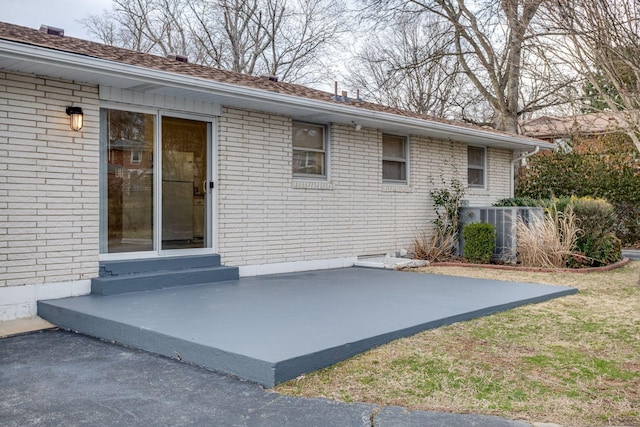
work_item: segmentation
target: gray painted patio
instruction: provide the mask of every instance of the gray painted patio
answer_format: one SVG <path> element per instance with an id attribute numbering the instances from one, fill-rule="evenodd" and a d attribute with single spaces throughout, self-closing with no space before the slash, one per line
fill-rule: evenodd
<path id="1" fill-rule="evenodd" d="M 429 329 L 509 309 L 526 304 L 540 302 L 578 292 L 575 288 L 361 268 L 339 269 L 263 276 L 205 284 L 109 296 L 92 295 L 38 302 L 38 314 L 58 326 L 192 363 L 270 387 L 304 373 L 328 366 L 385 343 Z"/>

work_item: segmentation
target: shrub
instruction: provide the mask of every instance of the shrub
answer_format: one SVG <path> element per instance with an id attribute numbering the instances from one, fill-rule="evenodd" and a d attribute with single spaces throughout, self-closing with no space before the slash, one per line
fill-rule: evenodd
<path id="1" fill-rule="evenodd" d="M 461 182 L 456 178 L 452 178 L 447 187 L 443 180 L 444 188 L 436 189 L 428 192 L 433 200 L 433 208 L 437 218 L 432 222 L 443 236 L 447 236 L 451 235 L 455 237 L 457 234 L 459 219 L 459 211 L 462 199 L 465 193 L 465 190 Z"/>
<path id="2" fill-rule="evenodd" d="M 537 198 L 543 198 L 553 196 L 588 196 L 605 198 L 614 206 L 616 214 L 616 225 L 615 232 L 625 245 L 632 245 L 640 243 L 640 157 L 640 153 L 625 135 L 604 135 L 597 138 L 590 138 L 584 141 L 574 137 L 574 151 L 566 153 L 560 152 L 545 152 L 529 158 L 522 178 L 517 184 L 516 195 Z"/>
<path id="3" fill-rule="evenodd" d="M 492 206 L 499 207 L 535 207 L 542 206 L 542 200 L 530 197 L 515 197 L 511 198 L 507 198 L 499 200 Z"/>
<path id="4" fill-rule="evenodd" d="M 463 229 L 464 245 L 464 257 L 472 261 L 484 263 L 489 263 L 490 260 L 495 248 L 496 230 L 494 225 L 486 223 L 471 223 L 465 225 Z"/>
<path id="5" fill-rule="evenodd" d="M 640 245 L 640 202 L 628 201 L 622 201 L 614 203 L 615 217 L 617 217 L 615 231 L 616 235 L 622 239 L 626 245 Z"/>
<path id="6" fill-rule="evenodd" d="M 466 190 L 458 178 L 452 177 L 448 185 L 441 176 L 443 188 L 431 190 L 429 193 L 433 201 L 433 207 L 436 218 L 432 221 L 435 226 L 435 234 L 429 235 L 424 232 L 419 232 L 417 236 L 414 240 L 414 253 L 418 256 L 417 254 L 422 253 L 425 259 L 434 260 L 453 257 L 456 252 L 456 244 L 458 237 L 459 211 L 462 199 Z"/>
<path id="7" fill-rule="evenodd" d="M 455 258 L 458 236 L 459 211 L 462 199 L 465 193 L 465 188 L 460 180 L 454 177 L 447 183 L 441 175 L 442 188 L 430 190 L 429 194 L 433 201 L 433 210 L 435 214 L 435 218 L 432 222 L 435 227 L 433 233 L 420 230 L 416 232 L 411 250 L 413 258 L 433 261 L 442 261 Z"/>
<path id="8" fill-rule="evenodd" d="M 613 205 L 602 199 L 585 198 L 572 198 L 572 204 L 576 217 L 576 222 L 581 231 L 576 243 L 576 250 L 585 258 L 579 263 L 588 266 L 598 266 L 607 265 L 617 261 L 621 258 L 621 243 L 614 233 L 616 221 Z"/>
<path id="9" fill-rule="evenodd" d="M 541 220 L 537 218 L 526 224 L 519 219 L 516 225 L 518 254 L 520 263 L 524 266 L 534 267 L 555 268 L 566 267 L 574 252 L 579 231 L 572 208 L 568 207 L 564 212 L 557 209 L 550 209 Z"/>

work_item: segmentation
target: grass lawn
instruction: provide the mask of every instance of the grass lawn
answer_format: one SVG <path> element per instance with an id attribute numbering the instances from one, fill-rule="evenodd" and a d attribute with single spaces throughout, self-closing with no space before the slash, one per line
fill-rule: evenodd
<path id="1" fill-rule="evenodd" d="M 323 397 L 344 401 L 368 402 L 383 405 L 398 405 L 413 409 L 496 415 L 533 422 L 552 422 L 570 426 L 619 425 L 640 426 L 640 262 L 632 262 L 623 268 L 603 273 L 535 273 L 452 267 L 426 267 L 420 272 L 570 286 L 580 289 L 578 294 L 424 332 L 383 346 L 338 364 L 277 386 L 277 392 L 296 396 Z"/>

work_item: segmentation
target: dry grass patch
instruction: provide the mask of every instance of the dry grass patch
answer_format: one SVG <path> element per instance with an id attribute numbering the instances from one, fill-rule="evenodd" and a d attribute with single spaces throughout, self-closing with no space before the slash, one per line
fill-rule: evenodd
<path id="1" fill-rule="evenodd" d="M 565 273 L 542 273 L 442 267 L 419 269 L 424 272 L 578 287 L 580 294 L 570 296 L 424 332 L 383 346 L 328 368 L 275 387 L 278 392 L 299 396 L 327 397 L 335 400 L 368 402 L 384 405 L 398 405 L 413 409 L 489 414 L 530 421 L 561 423 L 568 426 L 621 425 L 640 425 L 640 262 L 634 262 L 623 268 L 609 272 L 585 274 Z"/>

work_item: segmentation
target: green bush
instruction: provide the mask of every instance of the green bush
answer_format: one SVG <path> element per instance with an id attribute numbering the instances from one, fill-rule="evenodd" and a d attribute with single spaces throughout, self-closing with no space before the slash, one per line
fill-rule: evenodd
<path id="1" fill-rule="evenodd" d="M 628 201 L 623 201 L 621 202 L 613 203 L 615 211 L 616 223 L 615 233 L 619 237 L 628 245 L 640 245 L 640 202 Z"/>
<path id="2" fill-rule="evenodd" d="M 495 248 L 496 230 L 495 225 L 484 223 L 471 223 L 465 225 L 463 229 L 464 245 L 464 257 L 472 261 L 484 263 L 489 263 Z"/>
<path id="3" fill-rule="evenodd" d="M 614 206 L 616 226 L 614 231 L 625 245 L 640 244 L 640 159 L 640 153 L 625 135 L 606 135 L 584 141 L 574 137 L 574 150 L 570 152 L 545 152 L 529 158 L 523 176 L 518 182 L 515 192 L 521 198 L 538 198 L 584 196 L 604 198 Z"/>
<path id="4" fill-rule="evenodd" d="M 584 197 L 582 198 L 572 198 L 572 202 L 578 225 L 581 231 L 580 235 L 576 244 L 578 252 L 586 258 L 582 263 L 588 266 L 598 266 L 607 265 L 617 261 L 621 258 L 621 241 L 614 233 L 616 222 L 613 205 L 602 199 L 595 199 Z"/>
<path id="5" fill-rule="evenodd" d="M 536 198 L 528 197 L 515 197 L 511 198 L 507 198 L 499 200 L 492 205 L 498 207 L 536 207 L 541 206 L 541 200 Z"/>
<path id="6" fill-rule="evenodd" d="M 595 199 L 586 197 L 580 198 L 571 198 L 570 202 L 573 206 L 573 210 L 577 217 L 578 224 L 584 234 L 595 235 L 612 232 L 615 224 L 614 209 L 612 205 L 603 199 Z"/>

